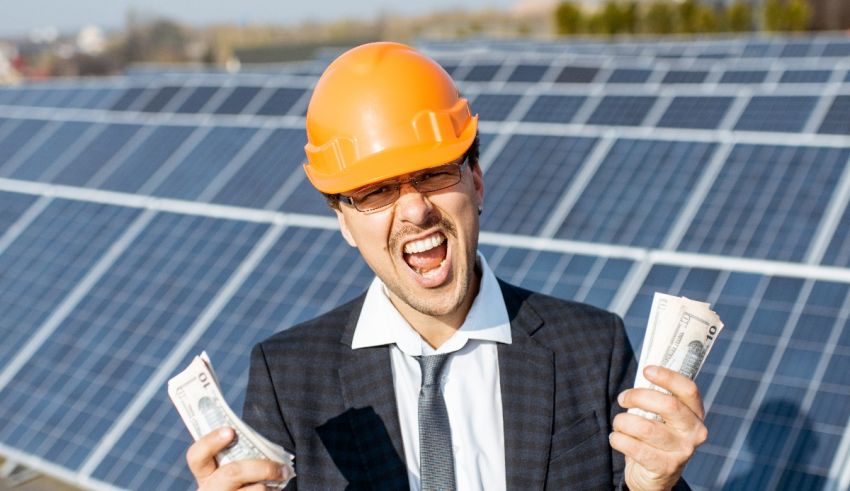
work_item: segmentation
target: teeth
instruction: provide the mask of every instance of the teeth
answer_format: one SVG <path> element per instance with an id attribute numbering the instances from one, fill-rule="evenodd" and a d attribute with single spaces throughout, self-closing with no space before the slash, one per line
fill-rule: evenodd
<path id="1" fill-rule="evenodd" d="M 414 253 L 418 253 L 426 251 L 441 245 L 447 239 L 441 234 L 437 233 L 423 239 L 407 243 L 404 247 L 404 252 L 408 254 Z"/>

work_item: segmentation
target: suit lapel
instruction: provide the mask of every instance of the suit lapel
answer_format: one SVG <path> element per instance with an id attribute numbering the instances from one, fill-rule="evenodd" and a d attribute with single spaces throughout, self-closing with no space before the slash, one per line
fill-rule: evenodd
<path id="1" fill-rule="evenodd" d="M 501 392 L 503 412 L 505 447 L 506 480 L 508 489 L 542 489 L 545 483 L 550 451 L 554 398 L 554 361 L 552 351 L 535 342 L 530 336 L 544 323 L 513 287 L 500 281 L 500 285 L 511 322 L 512 345 L 500 344 L 498 348 Z"/>
<path id="2" fill-rule="evenodd" d="M 385 488 L 389 484 L 400 484 L 407 488 L 407 474 L 393 381 L 390 354 L 387 345 L 346 351 L 346 359 L 342 362 L 339 374 L 344 401 L 348 410 L 351 429 L 363 464 L 373 488 Z M 360 312 L 359 307 L 351 313 L 341 342 L 350 346 L 353 334 Z"/>

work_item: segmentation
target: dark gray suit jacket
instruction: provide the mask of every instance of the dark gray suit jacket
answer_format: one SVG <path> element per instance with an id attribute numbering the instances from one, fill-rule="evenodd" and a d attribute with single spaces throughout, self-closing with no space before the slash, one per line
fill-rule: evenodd
<path id="1" fill-rule="evenodd" d="M 614 415 L 622 409 L 615 403 L 617 394 L 634 383 L 635 361 L 621 321 L 618 316 L 587 305 L 558 299 L 499 282 L 511 321 L 512 345 L 498 345 L 499 368 L 503 407 L 507 489 L 609 489 L 622 487 L 624 457 L 609 447 L 608 436 Z M 254 347 L 244 412 L 247 423 L 294 454 L 297 477 L 292 483 L 303 489 L 407 489 L 408 481 L 392 379 L 390 354 L 387 346 L 351 350 L 351 341 L 365 296 L 360 297 L 322 316 L 272 336 Z"/>

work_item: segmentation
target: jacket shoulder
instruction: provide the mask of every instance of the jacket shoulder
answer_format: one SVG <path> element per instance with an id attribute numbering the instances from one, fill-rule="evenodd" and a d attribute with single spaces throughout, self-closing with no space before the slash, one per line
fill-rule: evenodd
<path id="1" fill-rule="evenodd" d="M 276 333 L 257 344 L 265 351 L 275 351 L 289 346 L 301 349 L 307 346 L 324 345 L 332 343 L 340 343 L 346 333 L 346 329 L 355 325 L 365 297 L 364 293 L 350 301 L 314 318 L 308 320 Z"/>

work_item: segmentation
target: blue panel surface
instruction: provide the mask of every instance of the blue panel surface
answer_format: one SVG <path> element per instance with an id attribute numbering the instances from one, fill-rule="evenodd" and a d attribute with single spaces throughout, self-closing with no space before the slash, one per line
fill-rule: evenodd
<path id="1" fill-rule="evenodd" d="M 805 96 L 754 96 L 749 103 L 735 126 L 735 130 L 790 132 L 800 132 L 805 125 L 817 101 L 817 97 Z"/>
<path id="2" fill-rule="evenodd" d="M 272 94 L 263 104 L 258 110 L 256 114 L 262 115 L 273 116 L 285 115 L 292 107 L 303 95 L 305 91 L 304 89 L 288 88 L 283 87 L 275 90 Z"/>
<path id="3" fill-rule="evenodd" d="M 523 121 L 559 123 L 567 123 L 571 122 L 573 117 L 586 100 L 585 96 L 559 95 L 547 95 L 545 94 L 538 97 L 523 118 Z"/>
<path id="4" fill-rule="evenodd" d="M 240 127 L 214 127 L 195 148 L 168 176 L 166 180 L 153 191 L 153 195 L 183 199 L 195 199 L 227 165 L 232 163 L 233 159 L 257 131 L 255 129 Z"/>
<path id="5" fill-rule="evenodd" d="M 137 210 L 105 205 L 55 199 L 0 255 L 0 308 L 4 312 L 0 319 L 0 361 L 1 370 L 32 336 L 36 330 L 58 306 L 125 229 L 137 214 Z M 34 197 L 0 192 L 0 197 L 5 211 L 0 217 L 5 231 L 33 201 Z M 5 411 L 11 409 L 4 404 Z"/>
<path id="6" fill-rule="evenodd" d="M 178 113 L 199 113 L 219 89 L 218 87 L 206 86 L 199 86 L 183 101 L 176 111 Z"/>
<path id="7" fill-rule="evenodd" d="M 703 82 L 708 75 L 708 71 L 694 70 L 671 70 L 666 73 L 661 82 L 663 84 L 698 84 Z"/>
<path id="8" fill-rule="evenodd" d="M 240 114 L 256 95 L 260 91 L 260 87 L 250 86 L 240 86 L 234 88 L 215 110 L 212 111 L 216 114 Z"/>
<path id="9" fill-rule="evenodd" d="M 260 224 L 163 214 L 156 217 L 22 368 L 17 377 L 0 391 L 0 441 L 71 469 L 78 468 L 185 333 L 260 238 L 266 226 Z"/>
<path id="10" fill-rule="evenodd" d="M 513 82 L 536 82 L 540 81 L 550 67 L 546 65 L 519 64 L 514 70 L 509 77 L 508 81 Z"/>
<path id="11" fill-rule="evenodd" d="M 843 212 L 840 220 L 835 229 L 823 258 L 822 263 L 828 265 L 850 267 L 850 206 L 846 206 Z"/>
<path id="12" fill-rule="evenodd" d="M 354 249 L 348 246 L 337 231 L 293 228 L 287 230 L 258 265 L 219 315 L 179 365 L 180 369 L 189 364 L 191 357 L 205 350 L 210 356 L 229 402 L 237 413 L 241 413 L 248 371 L 250 348 L 258 341 L 338 305 L 364 291 L 373 275 Z M 183 457 L 191 439 L 163 389 L 158 392 L 96 470 L 95 477 L 131 489 L 188 489 L 194 484 Z"/>
<path id="13" fill-rule="evenodd" d="M 5 136 L 0 139 L 0 174 L 4 175 L 8 175 L 9 170 L 7 170 L 13 157 L 25 146 L 27 142 L 38 134 L 49 123 L 41 120 L 8 120 L 4 127 Z"/>
<path id="14" fill-rule="evenodd" d="M 111 105 L 110 109 L 120 111 L 127 110 L 145 93 L 145 89 L 140 87 L 134 87 L 125 90 L 119 98 Z"/>
<path id="15" fill-rule="evenodd" d="M 18 163 L 15 169 L 4 168 L 2 174 L 17 179 L 38 180 L 63 158 L 67 152 L 83 135 L 87 131 L 94 125 L 89 123 L 77 122 L 66 122 L 54 130 L 47 139 L 24 160 Z"/>
<path id="16" fill-rule="evenodd" d="M 695 184 L 713 153 L 714 144 L 642 140 L 618 140 L 612 147 L 557 232 L 559 238 L 647 247 L 660 247 L 680 212 L 685 206 Z"/>
<path id="17" fill-rule="evenodd" d="M 679 96 L 674 98 L 659 121 L 658 126 L 662 127 L 708 129 L 717 129 L 727 112 L 734 99 L 730 97 L 718 96 L 711 97 L 707 96 Z"/>
<path id="18" fill-rule="evenodd" d="M 832 74 L 832 70 L 786 70 L 782 75 L 778 83 L 824 83 L 828 81 Z"/>
<path id="19" fill-rule="evenodd" d="M 180 90 L 182 88 L 178 86 L 164 86 L 157 90 L 153 97 L 141 108 L 141 111 L 146 112 L 160 112 L 172 99 Z"/>
<path id="20" fill-rule="evenodd" d="M 850 149 L 778 146 L 739 144 L 734 147 L 680 245 L 682 250 L 708 253 L 794 261 L 802 260 L 828 203 L 835 185 L 850 155 Z"/>
<path id="21" fill-rule="evenodd" d="M 154 129 L 151 134 L 122 161 L 112 168 L 108 176 L 103 177 L 96 185 L 101 188 L 115 191 L 136 192 L 141 188 L 196 129 L 188 126 L 159 126 Z"/>
<path id="22" fill-rule="evenodd" d="M 473 82 L 478 82 L 491 81 L 492 79 L 501 67 L 501 65 L 495 64 L 479 64 L 471 67 L 462 80 Z"/>
<path id="23" fill-rule="evenodd" d="M 608 83 L 639 84 L 646 82 L 652 74 L 652 70 L 646 69 L 615 68 L 612 72 L 607 82 Z"/>
<path id="24" fill-rule="evenodd" d="M 612 125 L 635 126 L 640 125 L 655 102 L 656 98 L 649 96 L 622 96 L 608 95 L 603 98 L 589 118 L 587 124 L 604 125 Z"/>
<path id="25" fill-rule="evenodd" d="M 763 70 L 726 70 L 722 76 L 718 83 L 725 84 L 758 84 L 764 82 L 769 71 Z"/>
<path id="26" fill-rule="evenodd" d="M 280 192 L 285 183 L 293 179 L 300 180 L 300 176 L 304 173 L 302 166 L 304 160 L 303 148 L 306 142 L 304 132 L 300 130 L 288 129 L 279 129 L 274 131 L 212 200 L 218 203 L 240 206 L 263 208 Z M 309 185 L 305 181 L 301 185 Z"/>
<path id="27" fill-rule="evenodd" d="M 850 95 L 837 95 L 833 101 L 818 130 L 819 133 L 834 134 L 850 135 Z"/>
<path id="28" fill-rule="evenodd" d="M 499 121 L 504 121 L 516 104 L 520 97 L 519 95 L 507 94 L 479 94 L 472 103 L 470 109 L 474 115 L 477 112 L 482 120 Z"/>
<path id="29" fill-rule="evenodd" d="M 110 124 L 70 162 L 59 171 L 52 169 L 49 181 L 69 185 L 82 186 L 89 182 L 97 173 L 108 169 L 103 169 L 119 151 L 140 129 L 140 125 L 122 124 Z"/>
<path id="30" fill-rule="evenodd" d="M 486 192 L 481 225 L 484 230 L 523 234 L 533 234 L 540 230 L 552 209 L 560 201 L 565 190 L 595 143 L 596 139 L 565 137 L 526 135 L 514 135 L 485 173 Z"/>
<path id="31" fill-rule="evenodd" d="M 556 78 L 556 83 L 589 83 L 593 81 L 599 69 L 595 67 L 569 66 L 565 66 L 560 72 Z"/>

